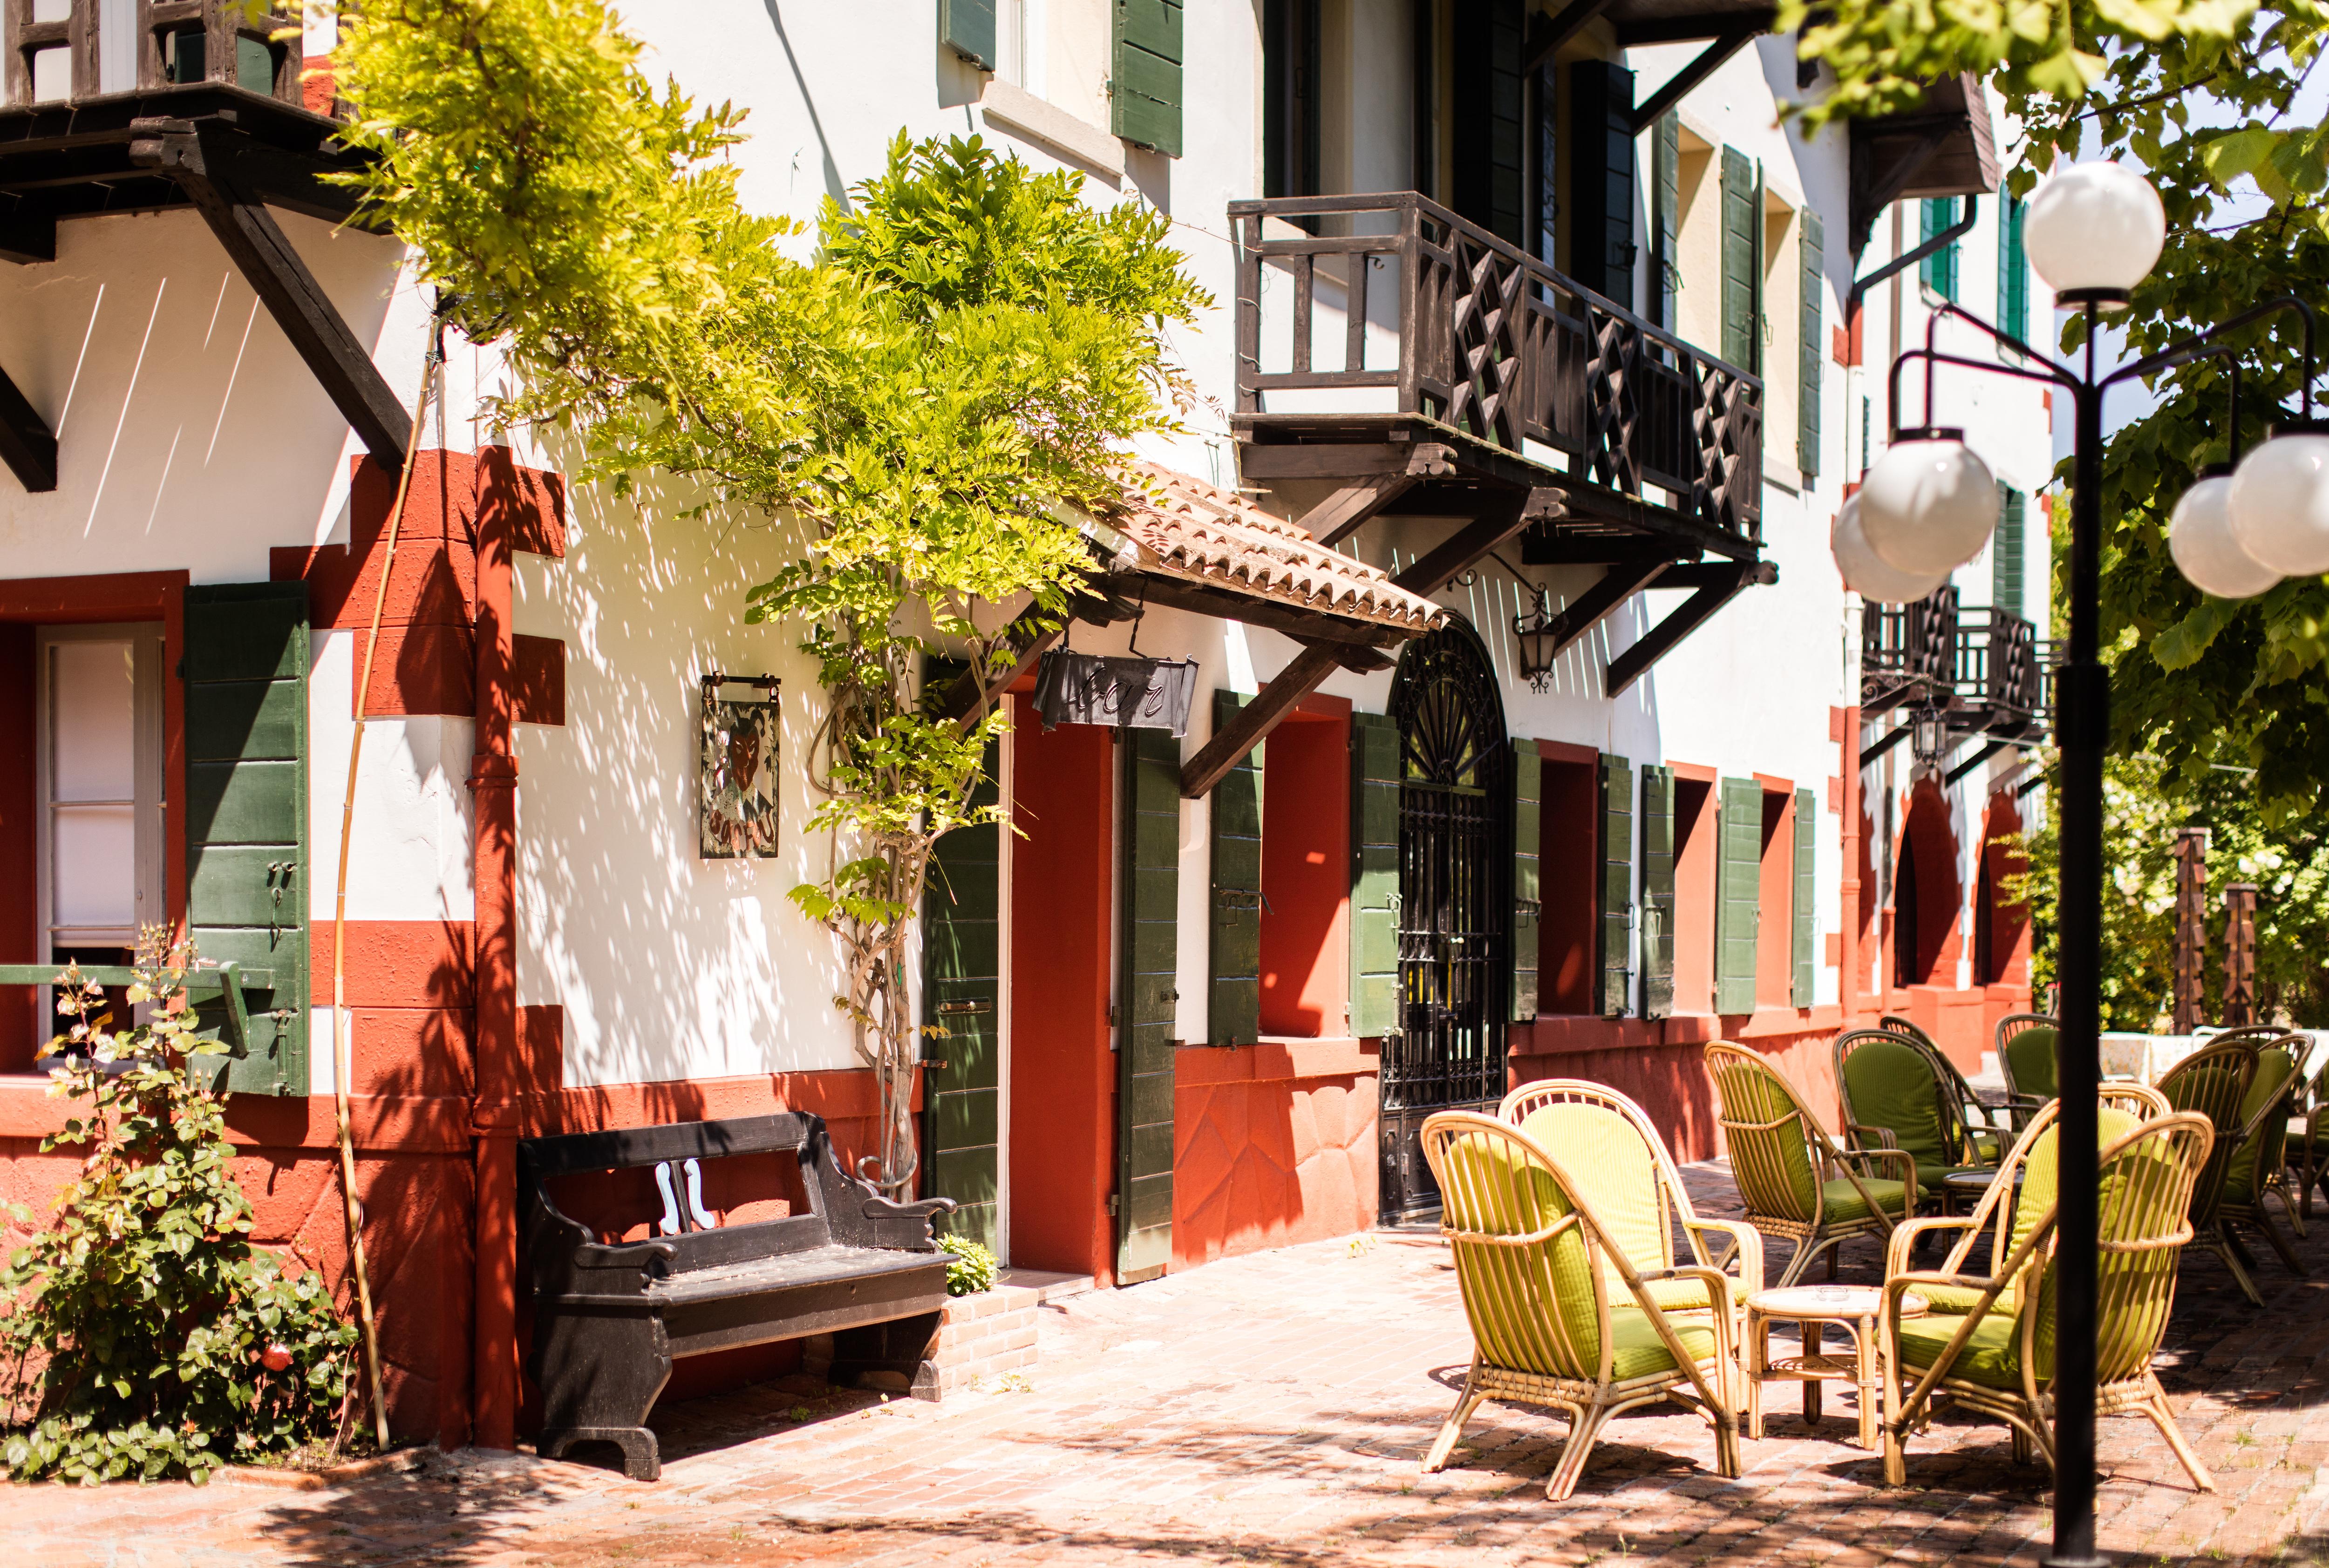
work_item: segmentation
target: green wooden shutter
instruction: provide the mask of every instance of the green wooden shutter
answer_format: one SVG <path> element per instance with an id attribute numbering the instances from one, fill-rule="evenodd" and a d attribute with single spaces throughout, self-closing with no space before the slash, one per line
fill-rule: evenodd
<path id="1" fill-rule="evenodd" d="M 1999 325 L 2011 335 L 2026 342 L 2029 334 L 2029 299 L 2028 271 L 2023 243 L 2025 208 L 2021 201 L 2007 196 L 2001 203 L 1999 213 Z"/>
<path id="2" fill-rule="evenodd" d="M 1756 264 L 1761 222 L 1756 202 L 1757 177 L 1754 165 L 1744 155 L 1727 146 L 1721 149 L 1721 260 L 1722 275 L 1721 355 L 1728 362 L 1752 374 L 1758 370 L 1759 271 Z"/>
<path id="3" fill-rule="evenodd" d="M 1815 971 L 1814 946 L 1815 935 L 1815 843 L 1818 809 L 1814 790 L 1800 787 L 1796 793 L 1793 829 L 1793 877 L 1791 907 L 1792 962 L 1791 1003 L 1799 1009 L 1814 1006 Z"/>
<path id="4" fill-rule="evenodd" d="M 955 829 L 938 840 L 924 899 L 923 970 L 926 1147 L 930 1166 L 928 1192 L 957 1200 L 957 1211 L 938 1220 L 942 1232 L 994 1245 L 997 1237 L 1000 1147 L 1000 854 L 1004 829 L 997 822 Z M 998 802 L 999 747 L 991 743 L 972 804 L 989 807 Z"/>
<path id="5" fill-rule="evenodd" d="M 1170 1261 L 1173 1201 L 1174 1046 L 1177 962 L 1180 741 L 1167 731 L 1140 728 L 1118 731 L 1126 752 L 1124 809 L 1121 821 L 1122 974 L 1118 988 L 1117 1069 L 1119 1102 L 1117 1281 L 1127 1284 L 1162 1274 Z"/>
<path id="6" fill-rule="evenodd" d="M 1954 240 L 1927 257 L 1919 264 L 1920 281 L 1944 297 L 1955 301 L 1958 292 L 1957 268 L 1958 241 Z M 1921 202 L 1921 239 L 1928 242 L 1957 222 L 1957 198 L 1928 198 Z"/>
<path id="7" fill-rule="evenodd" d="M 1757 952 L 1759 919 L 1762 789 L 1756 779 L 1723 778 L 1721 782 L 1718 878 L 1716 1010 L 1724 1015 L 1750 1014 L 1756 1008 Z"/>
<path id="8" fill-rule="evenodd" d="M 995 71 L 998 59 L 995 0 L 938 0 L 940 41 L 981 70 Z"/>
<path id="9" fill-rule="evenodd" d="M 1569 273 L 1580 285 L 1629 308 L 1633 296 L 1635 174 L 1634 72 L 1607 61 L 1576 61 L 1569 67 L 1571 174 L 1572 239 Z"/>
<path id="10" fill-rule="evenodd" d="M 1670 110 L 1656 122 L 1654 157 L 1656 212 L 1654 223 L 1656 249 L 1655 267 L 1648 296 L 1655 324 L 1671 331 L 1677 325 L 1677 295 L 1681 281 L 1677 244 L 1679 202 L 1679 111 Z"/>
<path id="11" fill-rule="evenodd" d="M 2001 512 L 1991 546 L 1993 572 L 1992 602 L 1994 607 L 2017 616 L 2024 615 L 2024 541 L 2026 497 L 2000 482 Z"/>
<path id="12" fill-rule="evenodd" d="M 1601 984 L 1599 1004 L 1604 1016 L 1620 1016 L 1627 1011 L 1629 998 L 1632 894 L 1632 769 L 1627 758 L 1606 754 L 1601 757 L 1602 875 L 1600 879 Z"/>
<path id="13" fill-rule="evenodd" d="M 1458 213 L 1511 243 L 1523 244 L 1523 6 L 1521 0 L 1468 0 L 1453 8 L 1453 95 L 1450 106 L 1453 174 L 1452 203 Z"/>
<path id="14" fill-rule="evenodd" d="M 1534 740 L 1523 738 L 1513 740 L 1513 830 L 1511 1017 L 1513 1021 L 1533 1021 L 1539 1010 L 1542 925 L 1540 864 L 1542 761 Z"/>
<path id="15" fill-rule="evenodd" d="M 1262 788 L 1265 746 L 1258 744 L 1221 780 L 1211 795 L 1211 897 L 1207 1040 L 1213 1045 L 1253 1044 L 1258 1040 L 1262 883 Z M 1215 730 L 1226 727 L 1252 698 L 1228 690 L 1215 691 Z"/>
<path id="16" fill-rule="evenodd" d="M 1176 158 L 1183 152 L 1183 6 L 1180 0 L 1114 0 L 1113 59 L 1111 87 L 1111 131 L 1123 138 Z"/>
<path id="17" fill-rule="evenodd" d="M 1666 1018 L 1673 1013 L 1675 887 L 1674 858 L 1674 786 L 1672 768 L 1646 764 L 1642 770 L 1641 794 L 1641 1010 L 1645 1018 Z"/>
<path id="18" fill-rule="evenodd" d="M 1824 225 L 1817 212 L 1806 206 L 1799 218 L 1800 287 L 1799 398 L 1797 467 L 1806 480 L 1814 477 L 1820 472 L 1824 352 L 1821 339 L 1824 324 Z"/>
<path id="19" fill-rule="evenodd" d="M 1399 883 L 1400 738 L 1395 721 L 1384 715 L 1354 713 L 1351 717 L 1352 796 L 1350 812 L 1351 881 L 1349 1028 L 1360 1038 L 1381 1038 L 1398 1026 L 1399 986 L 1398 934 Z"/>
<path id="20" fill-rule="evenodd" d="M 309 973 L 306 739 L 310 626 L 305 584 L 269 583 L 189 587 L 184 603 L 187 921 L 202 959 L 272 972 L 271 989 L 246 988 L 249 1049 L 218 1061 L 217 1084 L 234 1092 L 304 1097 L 309 1091 Z M 222 1001 L 201 1009 L 201 1032 L 217 1038 L 226 1013 Z"/>

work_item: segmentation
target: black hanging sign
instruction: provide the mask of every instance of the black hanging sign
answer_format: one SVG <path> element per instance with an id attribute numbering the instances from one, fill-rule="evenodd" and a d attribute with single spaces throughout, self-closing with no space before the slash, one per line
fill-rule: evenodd
<path id="1" fill-rule="evenodd" d="M 1196 662 L 1129 656 L 1099 656 L 1057 650 L 1044 653 L 1040 662 L 1034 696 L 1036 709 L 1047 731 L 1063 723 L 1164 729 L 1177 737 L 1184 736 L 1196 683 Z"/>

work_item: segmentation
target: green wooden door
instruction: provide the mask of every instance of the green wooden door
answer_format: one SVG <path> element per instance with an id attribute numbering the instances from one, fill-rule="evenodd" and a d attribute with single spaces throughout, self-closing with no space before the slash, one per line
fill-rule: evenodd
<path id="1" fill-rule="evenodd" d="M 1262 903 L 1262 786 L 1266 746 L 1259 744 L 1222 777 L 1210 797 L 1211 853 L 1208 1042 L 1216 1045 L 1254 1044 L 1259 1038 L 1259 945 Z M 1229 690 L 1216 690 L 1214 707 L 1215 729 L 1226 728 L 1251 698 Z"/>
<path id="2" fill-rule="evenodd" d="M 1647 764 L 1642 769 L 1640 809 L 1641 820 L 1641 1010 L 1645 1018 L 1667 1018 L 1673 1014 L 1675 887 L 1674 865 L 1674 781 L 1671 767 Z"/>
<path id="3" fill-rule="evenodd" d="M 1350 1028 L 1355 1038 L 1379 1039 L 1391 1032 L 1398 1020 L 1399 991 L 1398 939 L 1400 797 L 1400 739 L 1396 722 L 1387 715 L 1354 713 L 1351 717 L 1352 796 L 1350 817 L 1351 869 Z"/>
<path id="4" fill-rule="evenodd" d="M 1598 1009 L 1607 1017 L 1623 1016 L 1628 1009 L 1631 974 L 1633 771 L 1627 758 L 1606 754 L 1600 758 L 1602 827 L 1601 838 L 1600 918 L 1601 983 Z"/>
<path id="5" fill-rule="evenodd" d="M 1511 952 L 1511 1019 L 1532 1023 L 1539 1010 L 1542 919 L 1540 868 L 1542 763 L 1535 740 L 1523 738 L 1513 741 L 1513 911 Z"/>
<path id="6" fill-rule="evenodd" d="M 1757 954 L 1759 918 L 1762 790 L 1757 779 L 1723 778 L 1721 782 L 1717 917 L 1716 1011 L 1726 1016 L 1751 1013 L 1756 1008 Z"/>
<path id="7" fill-rule="evenodd" d="M 1170 1261 L 1172 1238 L 1175 1004 L 1177 1000 L 1177 954 L 1180 741 L 1162 729 L 1120 730 L 1125 751 L 1120 944 L 1122 972 L 1117 991 L 1118 1160 L 1117 1282 L 1130 1284 L 1162 1274 Z"/>
<path id="8" fill-rule="evenodd" d="M 250 1031 L 247 1051 L 216 1061 L 219 1084 L 237 1093 L 301 1096 L 309 1093 L 309 900 L 306 740 L 310 626 L 306 585 L 267 583 L 189 587 L 184 603 L 187 920 L 202 960 L 272 972 L 271 989 L 246 988 Z M 222 1000 L 200 1009 L 202 1032 L 218 1038 L 226 1019 Z"/>
<path id="9" fill-rule="evenodd" d="M 940 1229 L 994 1247 L 999 1235 L 1001 1058 L 1000 1009 L 1002 824 L 992 823 L 956 829 L 938 840 L 924 897 L 923 949 L 925 1147 L 930 1165 L 928 1192 L 952 1198 L 960 1206 L 952 1216 L 939 1216 Z M 1000 747 L 991 743 L 973 804 L 990 807 L 999 800 Z"/>

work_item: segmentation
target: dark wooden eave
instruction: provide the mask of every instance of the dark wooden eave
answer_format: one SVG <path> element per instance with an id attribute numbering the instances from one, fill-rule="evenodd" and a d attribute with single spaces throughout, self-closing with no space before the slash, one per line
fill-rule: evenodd
<path id="1" fill-rule="evenodd" d="M 376 460 L 401 467 L 410 417 L 268 210 L 273 206 L 336 224 L 355 219 L 356 196 L 326 177 L 363 168 L 363 158 L 337 142 L 338 124 L 292 104 L 225 83 L 210 82 L 85 98 L 66 103 L 0 109 L 0 259 L 27 266 L 55 259 L 57 224 L 77 217 L 188 208 L 199 213 Z M 55 488 L 55 437 L 0 371 L 0 455 L 29 491 Z"/>
<path id="2" fill-rule="evenodd" d="M 1855 257 L 1866 249 L 1880 214 L 1895 202 L 1908 199 L 1964 196 L 1992 192 L 1999 187 L 2000 169 L 1986 99 L 1978 79 L 1969 74 L 1934 83 L 1917 108 L 1891 116 L 1853 120 L 1850 126 L 1850 223 L 1852 249 Z"/>

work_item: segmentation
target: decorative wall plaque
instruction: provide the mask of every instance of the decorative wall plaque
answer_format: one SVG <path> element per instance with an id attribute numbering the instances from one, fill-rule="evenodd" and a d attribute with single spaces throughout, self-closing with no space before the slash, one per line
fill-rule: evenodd
<path id="1" fill-rule="evenodd" d="M 715 671 L 702 680 L 701 744 L 699 793 L 699 853 L 702 859 L 768 858 L 777 853 L 778 838 L 778 680 L 765 676 L 730 676 Z M 723 698 L 721 690 L 729 686 L 756 688 L 765 695 L 743 699 Z"/>

